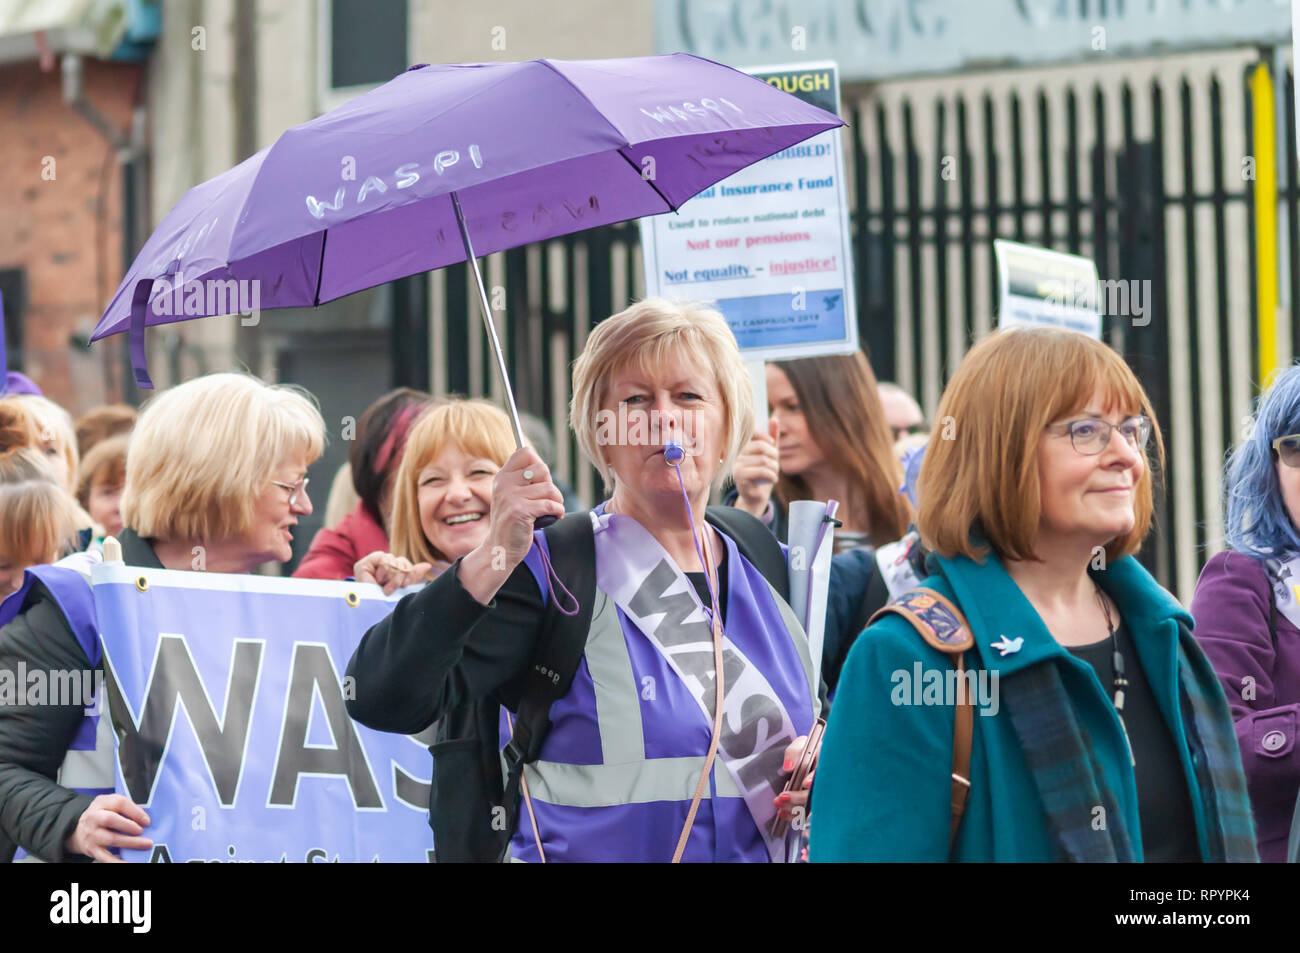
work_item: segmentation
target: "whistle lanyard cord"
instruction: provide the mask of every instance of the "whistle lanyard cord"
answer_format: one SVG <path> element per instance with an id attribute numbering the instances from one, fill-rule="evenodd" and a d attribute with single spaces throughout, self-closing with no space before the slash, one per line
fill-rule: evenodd
<path id="1" fill-rule="evenodd" d="M 715 578 L 716 568 L 713 561 L 707 526 L 705 527 L 703 551 L 696 531 L 692 510 L 679 465 L 674 465 L 682 491 L 695 548 L 705 571 L 705 576 L 712 602 L 711 621 L 713 641 L 716 684 L 712 733 L 707 756 L 684 824 L 671 862 L 675 864 L 681 860 L 718 751 L 722 724 L 724 691 L 723 636 L 722 623 Z"/>
<path id="2" fill-rule="evenodd" d="M 671 862 L 679 863 L 684 853 L 694 821 L 712 770 L 720 743 L 724 699 L 723 632 L 718 595 L 718 585 L 712 551 L 706 527 L 703 548 L 695 527 L 690 501 L 679 466 L 674 465 L 681 488 L 696 551 L 705 570 L 705 576 L 712 604 L 710 617 L 713 640 L 716 686 L 712 732 L 707 756 Z M 521 788 L 541 862 L 547 863 L 526 778 L 521 772 Z M 556 598 L 556 609 L 567 615 L 577 614 L 578 606 L 576 599 L 556 576 L 545 551 L 539 547 L 539 551 L 548 576 L 573 604 L 574 608 L 568 611 Z M 507 720 L 513 737 L 514 727 L 513 720 L 507 711 Z"/>
<path id="3" fill-rule="evenodd" d="M 557 610 L 567 616 L 573 616 L 577 614 L 580 608 L 576 599 L 556 574 L 549 559 L 547 549 L 534 542 L 537 547 L 546 575 L 553 585 L 551 594 L 554 599 Z M 566 608 L 559 598 L 558 592 L 563 593 L 572 604 L 572 609 Z"/>
<path id="4" fill-rule="evenodd" d="M 526 805 L 539 855 L 542 863 L 547 863 L 546 859 L 525 775 L 526 765 L 521 767 L 520 777 L 522 794 Z M 506 714 L 508 724 L 513 738 L 514 728 L 514 722 L 508 710 Z"/>

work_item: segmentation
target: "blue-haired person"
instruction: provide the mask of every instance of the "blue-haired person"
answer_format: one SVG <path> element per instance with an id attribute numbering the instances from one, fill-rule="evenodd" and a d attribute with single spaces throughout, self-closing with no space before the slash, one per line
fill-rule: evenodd
<path id="1" fill-rule="evenodd" d="M 1195 633 L 1219 675 L 1232 710 L 1255 817 L 1261 860 L 1284 861 L 1293 811 L 1300 788 L 1300 749 L 1296 744 L 1300 705 L 1300 538 L 1300 366 L 1293 366 L 1261 397 L 1251 435 L 1234 450 L 1227 465 L 1225 488 L 1227 549 L 1211 558 L 1200 575 L 1192 604 Z"/>

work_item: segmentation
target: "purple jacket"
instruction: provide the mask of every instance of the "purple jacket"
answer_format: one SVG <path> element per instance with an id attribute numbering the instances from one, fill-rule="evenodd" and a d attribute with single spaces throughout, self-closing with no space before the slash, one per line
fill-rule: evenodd
<path id="1" fill-rule="evenodd" d="M 1224 551 L 1214 556 L 1202 570 L 1191 605 L 1196 636 L 1221 679 L 1236 724 L 1237 736 L 1254 812 L 1261 859 L 1269 863 L 1286 860 L 1287 843 L 1300 784 L 1300 748 L 1295 743 L 1300 724 L 1300 631 L 1279 612 L 1274 612 L 1276 632 L 1270 633 L 1270 605 L 1273 595 L 1263 562 L 1239 553 Z"/>

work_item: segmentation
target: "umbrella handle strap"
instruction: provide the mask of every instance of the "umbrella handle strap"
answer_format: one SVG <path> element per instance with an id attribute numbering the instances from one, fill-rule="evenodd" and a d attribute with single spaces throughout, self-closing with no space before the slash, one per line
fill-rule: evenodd
<path id="1" fill-rule="evenodd" d="M 147 369 L 147 360 L 144 343 L 146 313 L 155 278 L 146 278 L 137 281 L 133 293 L 128 336 L 130 357 L 137 388 L 153 390 L 154 386 Z"/>

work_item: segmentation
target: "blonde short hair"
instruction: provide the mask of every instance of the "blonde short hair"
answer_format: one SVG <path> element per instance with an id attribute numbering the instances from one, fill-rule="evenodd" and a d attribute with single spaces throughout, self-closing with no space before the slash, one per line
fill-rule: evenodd
<path id="1" fill-rule="evenodd" d="M 271 385 L 244 373 L 213 373 L 181 384 L 153 397 L 144 406 L 130 440 L 125 483 L 120 509 L 124 523 L 145 538 L 215 540 L 239 536 L 250 528 L 256 501 L 273 471 L 291 454 L 304 451 L 309 464 L 319 457 L 324 445 L 325 425 L 313 396 L 294 385 Z"/>
<path id="2" fill-rule="evenodd" d="M 609 380 L 622 369 L 633 365 L 655 375 L 684 356 L 713 371 L 723 401 L 727 451 L 713 481 L 718 486 L 730 473 L 733 463 L 754 432 L 753 387 L 735 339 L 723 315 L 706 304 L 650 298 L 637 303 L 595 326 L 573 368 L 570 422 L 582 451 L 600 472 L 608 489 L 614 486 L 614 473 L 602 457 L 597 439 L 597 416 L 607 399 Z"/>
<path id="3" fill-rule="evenodd" d="M 24 566 L 43 564 L 56 559 L 62 550 L 74 548 L 78 530 L 90 521 L 74 500 L 61 486 L 51 465 L 38 450 L 23 446 L 0 452 L 0 558 L 13 565 Z"/>
<path id="4" fill-rule="evenodd" d="M 1163 444 L 1152 406 L 1140 383 L 1121 356 L 1101 342 L 1076 332 L 1047 328 L 1018 328 L 994 333 L 969 351 L 944 391 L 919 476 L 918 528 L 926 545 L 946 558 L 959 554 L 981 561 L 988 550 L 971 537 L 980 534 L 1001 559 L 1036 560 L 1033 547 L 1042 514 L 1037 452 L 1044 428 L 1061 417 L 1081 411 L 1098 388 L 1104 393 L 1108 410 L 1150 417 L 1156 464 L 1163 469 Z M 1151 524 L 1153 468 L 1149 459 L 1135 490 L 1133 530 L 1108 542 L 1105 555 L 1111 560 L 1137 552 Z"/>
<path id="5" fill-rule="evenodd" d="M 447 556 L 436 550 L 425 536 L 420 519 L 418 499 L 418 479 L 421 471 L 436 460 L 448 447 L 456 447 L 468 455 L 491 460 L 500 468 L 516 449 L 510 420 L 500 408 L 486 400 L 458 398 L 426 409 L 410 429 L 394 486 L 394 500 L 390 539 L 393 553 L 415 562 L 449 561 Z"/>
<path id="6" fill-rule="evenodd" d="M 79 454 L 76 433 L 72 417 L 64 408 L 42 395 L 22 394 L 13 398 L 26 405 L 39 426 L 42 443 L 52 440 L 66 462 L 67 484 L 64 488 L 71 494 L 75 492 L 75 482 L 79 464 Z"/>

